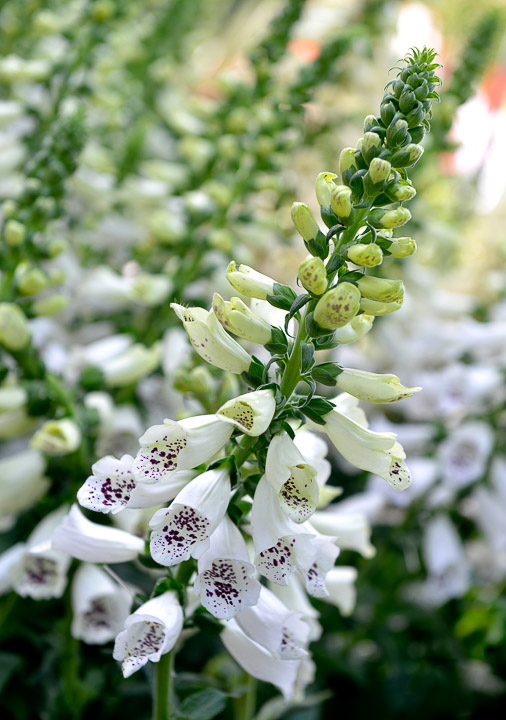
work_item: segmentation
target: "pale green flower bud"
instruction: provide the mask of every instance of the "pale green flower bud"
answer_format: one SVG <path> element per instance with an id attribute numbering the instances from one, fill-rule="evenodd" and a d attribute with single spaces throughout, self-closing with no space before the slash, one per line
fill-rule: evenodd
<path id="1" fill-rule="evenodd" d="M 199 366 L 190 370 L 189 376 L 191 387 L 193 392 L 198 395 L 205 395 L 211 392 L 214 387 L 213 379 L 206 367 Z"/>
<path id="2" fill-rule="evenodd" d="M 299 266 L 297 273 L 299 280 L 304 288 L 315 295 L 321 295 L 326 291 L 328 284 L 326 269 L 322 260 L 317 257 L 308 256 Z"/>
<path id="3" fill-rule="evenodd" d="M 5 222 L 4 229 L 4 235 L 5 241 L 9 246 L 14 247 L 22 244 L 26 236 L 26 227 L 18 221 L 14 219 L 10 219 Z"/>
<path id="4" fill-rule="evenodd" d="M 371 330 L 374 320 L 374 316 L 365 314 L 361 314 L 356 316 L 348 323 L 335 331 L 335 341 L 336 341 L 342 344 L 350 344 L 359 340 L 367 334 Z"/>
<path id="5" fill-rule="evenodd" d="M 314 319 L 320 327 L 330 330 L 334 330 L 342 327 L 352 320 L 358 311 L 361 297 L 360 292 L 356 286 L 347 282 L 343 282 L 330 290 L 320 299 L 314 311 Z"/>
<path id="6" fill-rule="evenodd" d="M 415 253 L 417 248 L 415 240 L 410 237 L 401 237 L 399 238 L 392 238 L 392 243 L 388 249 L 392 256 L 399 258 L 407 257 Z"/>
<path id="7" fill-rule="evenodd" d="M 172 284 L 170 280 L 166 275 L 156 274 L 141 273 L 133 279 L 133 281 L 126 294 L 128 298 L 144 307 L 155 307 L 163 303 L 168 296 L 172 288 Z"/>
<path id="8" fill-rule="evenodd" d="M 105 384 L 109 387 L 122 387 L 136 382 L 146 375 L 152 372 L 160 364 L 161 346 L 161 342 L 156 342 L 149 348 L 139 342 L 127 348 L 122 352 L 100 363 L 100 369 L 103 373 L 105 380 Z"/>
<path id="9" fill-rule="evenodd" d="M 26 317 L 20 308 L 11 303 L 0 303 L 0 344 L 10 350 L 20 350 L 26 346 L 30 339 L 30 332 Z"/>
<path id="10" fill-rule="evenodd" d="M 332 180 L 338 176 L 336 174 L 329 172 L 323 172 L 318 174 L 316 182 L 316 196 L 320 206 L 330 210 L 331 202 L 331 193 L 336 184 Z"/>
<path id="11" fill-rule="evenodd" d="M 229 301 L 225 301 L 219 294 L 215 293 L 213 297 L 213 311 L 216 316 L 225 329 L 241 338 L 264 345 L 270 341 L 272 336 L 272 328 L 267 322 L 253 312 L 240 298 L 234 297 Z"/>
<path id="12" fill-rule="evenodd" d="M 234 246 L 234 238 L 231 232 L 224 228 L 216 228 L 209 233 L 208 240 L 210 246 L 215 249 L 220 250 L 225 253 L 231 252 Z"/>
<path id="13" fill-rule="evenodd" d="M 378 184 L 382 183 L 387 180 L 391 172 L 391 163 L 386 160 L 378 158 L 373 158 L 370 164 L 368 172 L 370 178 L 373 184 Z"/>
<path id="14" fill-rule="evenodd" d="M 413 166 L 419 159 L 424 151 L 423 146 L 412 143 L 400 149 L 395 152 L 391 159 L 392 166 L 397 168 Z"/>
<path id="15" fill-rule="evenodd" d="M 351 215 L 353 208 L 351 200 L 352 192 L 350 188 L 344 185 L 336 185 L 331 192 L 331 207 L 333 211 L 338 218 L 347 218 Z"/>
<path id="16" fill-rule="evenodd" d="M 263 274 L 244 264 L 237 265 L 233 260 L 229 265 L 226 272 L 227 279 L 234 288 L 247 297 L 266 300 L 267 296 L 273 294 L 275 281 L 271 278 Z"/>
<path id="17" fill-rule="evenodd" d="M 409 200 L 413 198 L 416 194 L 416 190 L 411 183 L 403 180 L 401 180 L 389 186 L 385 191 L 389 198 L 396 201 L 400 202 L 404 202 Z"/>
<path id="18" fill-rule="evenodd" d="M 364 133 L 370 132 L 372 128 L 378 125 L 378 121 L 375 115 L 368 115 L 364 120 Z"/>
<path id="19" fill-rule="evenodd" d="M 56 315 L 62 311 L 67 305 L 67 298 L 63 295 L 57 294 L 35 301 L 32 306 L 32 309 L 35 315 L 40 316 L 51 316 Z"/>
<path id="20" fill-rule="evenodd" d="M 347 256 L 349 260 L 359 266 L 372 267 L 380 265 L 383 259 L 383 253 L 380 247 L 373 243 L 368 244 L 358 243 L 349 248 L 347 252 Z"/>
<path id="21" fill-rule="evenodd" d="M 370 212 L 367 219 L 370 224 L 377 228 L 385 228 L 387 229 L 399 227 L 408 222 L 411 218 L 411 212 L 406 208 L 400 207 L 395 209 L 387 210 L 380 208 L 376 208 Z"/>
<path id="22" fill-rule="evenodd" d="M 404 287 L 402 281 L 375 277 L 369 275 L 365 275 L 357 281 L 362 297 L 380 302 L 392 302 L 402 300 L 404 293 Z"/>
<path id="23" fill-rule="evenodd" d="M 47 279 L 49 285 L 53 286 L 59 286 L 64 282 L 66 278 L 66 274 L 64 270 L 60 268 L 55 268 L 50 270 Z"/>
<path id="24" fill-rule="evenodd" d="M 361 148 L 362 155 L 364 159 L 367 163 L 371 162 L 373 158 L 377 157 L 381 153 L 382 142 L 380 137 L 377 133 L 371 132 L 366 132 L 363 138 L 363 142 Z"/>
<path id="25" fill-rule="evenodd" d="M 317 237 L 319 230 L 318 224 L 314 218 L 312 212 L 306 204 L 298 202 L 293 202 L 291 210 L 291 217 L 295 227 L 298 232 L 306 242 L 314 239 Z"/>
<path id="26" fill-rule="evenodd" d="M 382 316 L 396 311 L 402 307 L 402 300 L 391 302 L 382 302 L 371 300 L 367 298 L 362 298 L 360 304 L 360 309 L 366 314 L 376 316 Z"/>
<path id="27" fill-rule="evenodd" d="M 79 446 L 81 442 L 81 432 L 77 424 L 69 418 L 47 421 L 34 435 L 30 442 L 30 447 L 53 456 L 62 456 L 74 452 Z"/>
<path id="28" fill-rule="evenodd" d="M 53 258 L 65 251 L 68 247 L 68 243 L 64 239 L 60 238 L 52 241 L 48 244 L 48 253 L 51 258 Z"/>
<path id="29" fill-rule="evenodd" d="M 336 378 L 336 385 L 346 392 L 363 401 L 379 403 L 386 403 L 395 402 L 411 396 L 422 389 L 421 387 L 406 387 L 401 384 L 398 377 L 392 374 L 378 374 L 360 370 L 345 368 Z"/>
<path id="30" fill-rule="evenodd" d="M 46 275 L 38 268 L 29 268 L 24 264 L 20 264 L 16 270 L 15 276 L 18 288 L 21 293 L 25 295 L 32 295 L 42 291 L 47 287 L 48 279 Z"/>
<path id="31" fill-rule="evenodd" d="M 344 183 L 348 183 L 353 174 L 357 171 L 357 167 L 353 148 L 347 147 L 342 150 L 340 155 L 339 164 L 342 179 Z"/>
<path id="32" fill-rule="evenodd" d="M 399 119 L 387 126 L 386 137 L 386 142 L 389 147 L 400 147 L 405 141 L 408 134 L 408 123 L 403 119 Z M 395 168 L 395 164 L 393 161 L 392 164 Z"/>
<path id="33" fill-rule="evenodd" d="M 11 218 L 15 216 L 18 211 L 18 205 L 15 200 L 9 199 L 4 202 L 2 206 L 2 212 L 4 219 Z"/>

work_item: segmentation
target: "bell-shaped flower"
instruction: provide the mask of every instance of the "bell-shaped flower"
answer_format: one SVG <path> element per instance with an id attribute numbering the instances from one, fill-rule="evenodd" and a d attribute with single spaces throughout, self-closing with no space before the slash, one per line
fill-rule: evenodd
<path id="1" fill-rule="evenodd" d="M 0 460 L 0 518 L 16 515 L 33 506 L 49 487 L 49 480 L 44 476 L 45 468 L 45 462 L 42 454 L 38 450 L 26 449 L 21 452 L 16 453 Z"/>
<path id="2" fill-rule="evenodd" d="M 292 520 L 297 523 L 302 523 L 310 517 L 317 507 L 319 498 L 319 491 L 315 468 L 305 461 L 305 459 L 287 433 L 283 431 L 272 438 L 267 453 L 265 472 L 267 481 L 278 494 L 279 501 L 283 509 Z"/>
<path id="3" fill-rule="evenodd" d="M 309 600 L 307 592 L 298 575 L 294 574 L 291 578 L 289 584 L 284 586 L 273 583 L 270 584 L 270 590 L 280 599 L 287 609 L 294 611 L 302 618 L 309 628 L 308 640 L 311 642 L 320 638 L 322 633 L 322 627 L 318 621 L 319 613 Z"/>
<path id="4" fill-rule="evenodd" d="M 264 320 L 250 309 L 240 298 L 232 297 L 230 301 L 225 301 L 219 294 L 215 293 L 213 297 L 213 312 L 226 330 L 246 340 L 263 345 L 270 342 L 272 337 L 272 326 Z"/>
<path id="5" fill-rule="evenodd" d="M 173 500 L 176 496 L 198 473 L 192 470 L 185 470 L 169 473 L 162 481 L 155 483 L 137 483 L 130 496 L 130 500 L 127 504 L 127 509 L 140 509 L 157 507 Z"/>
<path id="6" fill-rule="evenodd" d="M 371 545 L 370 538 L 371 530 L 366 516 L 361 513 L 338 513 L 339 503 L 331 509 L 324 511 L 319 511 L 314 514 L 311 519 L 311 525 L 321 534 L 326 535 L 335 536 L 337 544 L 340 549 L 348 549 L 357 551 L 367 558 L 375 556 L 375 548 Z"/>
<path id="7" fill-rule="evenodd" d="M 52 548 L 63 551 L 80 560 L 93 563 L 115 563 L 128 562 L 144 551 L 144 540 L 122 530 L 97 524 L 90 521 L 84 516 L 77 505 L 73 505 L 68 514 L 54 531 L 51 541 Z"/>
<path id="8" fill-rule="evenodd" d="M 251 363 L 251 358 L 247 351 L 227 333 L 214 313 L 199 307 L 187 308 L 176 303 L 170 303 L 188 334 L 191 343 L 196 352 L 205 360 L 213 365 L 229 372 L 240 374 L 248 370 Z"/>
<path id="9" fill-rule="evenodd" d="M 316 481 L 321 491 L 330 476 L 332 469 L 330 462 L 326 458 L 328 451 L 327 443 L 323 439 L 313 432 L 304 427 L 297 431 L 293 442 L 304 458 L 316 471 Z"/>
<path id="10" fill-rule="evenodd" d="M 45 422 L 39 430 L 35 433 L 30 442 L 31 449 L 39 450 L 51 456 L 62 456 L 74 452 L 79 446 L 81 442 L 81 432 L 78 425 L 71 418 L 65 418 L 58 420 L 52 420 Z"/>
<path id="11" fill-rule="evenodd" d="M 305 580 L 306 590 L 311 596 L 318 598 L 324 598 L 328 597 L 328 591 L 326 585 L 326 578 L 329 571 L 333 568 L 336 559 L 339 554 L 339 549 L 336 544 L 336 537 L 317 534 L 311 538 L 311 545 L 313 553 L 309 563 L 305 557 L 298 565 L 298 569 Z M 310 523 L 307 523 L 308 528 L 314 529 Z"/>
<path id="12" fill-rule="evenodd" d="M 236 264 L 233 260 L 229 265 L 226 272 L 227 279 L 234 288 L 243 295 L 247 297 L 265 300 L 267 296 L 273 294 L 274 290 L 275 281 L 271 278 L 263 274 L 244 264 Z"/>
<path id="13" fill-rule="evenodd" d="M 345 368 L 335 379 L 337 386 L 346 392 L 361 400 L 369 402 L 382 403 L 395 402 L 411 396 L 422 389 L 421 387 L 406 387 L 402 385 L 398 377 L 392 374 L 381 374 L 373 373 L 362 370 Z"/>
<path id="14" fill-rule="evenodd" d="M 407 467 L 404 462 L 405 454 L 394 433 L 386 432 L 381 433 L 368 430 L 363 412 L 357 408 L 357 401 L 344 393 L 334 400 L 336 407 L 329 413 L 323 417 L 325 425 L 321 426 L 308 422 L 309 426 L 316 430 L 321 429 L 326 433 L 337 449 L 346 460 L 360 469 L 373 473 L 382 477 L 396 490 L 403 490 L 411 485 L 411 476 Z"/>
<path id="15" fill-rule="evenodd" d="M 121 631 L 124 622 L 129 614 L 132 601 L 132 592 L 120 585 L 111 578 L 109 574 L 97 566 L 85 563 L 81 565 L 76 572 L 72 585 L 72 602 L 73 618 L 71 626 L 71 633 L 73 637 L 89 644 L 102 644 L 110 641 Z"/>
<path id="16" fill-rule="evenodd" d="M 355 607 L 356 599 L 356 589 L 354 584 L 358 574 L 356 568 L 348 566 L 334 567 L 328 573 L 326 579 L 326 585 L 328 592 L 328 596 L 324 599 L 330 603 L 337 606 L 343 616 L 351 615 Z"/>
<path id="17" fill-rule="evenodd" d="M 132 471 L 133 458 L 129 455 L 124 455 L 120 460 L 108 455 L 92 465 L 92 474 L 78 491 L 77 498 L 80 505 L 92 510 L 105 513 L 117 513 L 127 506 L 136 484 Z"/>
<path id="18" fill-rule="evenodd" d="M 336 341 L 342 344 L 350 344 L 359 340 L 367 334 L 371 330 L 375 316 L 363 313 L 355 317 L 345 325 L 337 329 L 334 337 Z"/>
<path id="19" fill-rule="evenodd" d="M 180 491 L 169 508 L 163 508 L 155 513 L 150 523 L 152 530 L 150 541 L 150 550 L 154 559 L 162 565 L 171 566 L 189 559 L 190 555 L 198 558 L 209 547 L 209 536 L 215 531 L 225 514 L 229 502 L 231 489 L 229 473 L 224 467 L 205 472 L 194 479 Z"/>
<path id="20" fill-rule="evenodd" d="M 195 595 L 200 595 L 201 603 L 211 614 L 220 619 L 229 619 L 248 606 L 255 605 L 258 601 L 261 585 L 253 576 L 255 569 L 250 561 L 246 544 L 240 531 L 226 515 L 209 538 L 209 547 L 198 559 L 198 574 L 194 586 Z"/>
<path id="21" fill-rule="evenodd" d="M 155 370 L 160 363 L 161 351 L 161 343 L 155 343 L 149 348 L 140 343 L 136 343 L 113 357 L 103 362 L 100 367 L 104 375 L 107 387 L 123 387 L 135 383 L 142 378 Z"/>
<path id="22" fill-rule="evenodd" d="M 139 440 L 141 447 L 134 461 L 133 474 L 138 483 L 154 483 L 166 480 L 169 474 L 176 470 L 187 470 L 206 462 L 216 454 L 227 442 L 233 431 L 232 426 L 213 415 L 203 415 L 184 419 L 178 422 L 166 419 L 163 425 L 152 425 Z"/>
<path id="23" fill-rule="evenodd" d="M 169 591 L 146 602 L 133 613 L 126 618 L 123 631 L 117 635 L 113 654 L 114 659 L 122 663 L 123 676 L 127 678 L 142 667 L 149 661 L 158 662 L 163 654 L 170 652 L 175 645 L 181 633 L 183 625 L 183 612 L 175 592 Z"/>
<path id="24" fill-rule="evenodd" d="M 62 597 L 67 581 L 67 571 L 71 561 L 70 555 L 64 550 L 60 551 L 53 549 L 49 543 L 54 530 L 59 525 L 68 508 L 64 506 L 49 514 L 41 521 L 30 535 L 19 556 L 16 565 L 11 568 L 11 586 L 19 595 L 37 600 Z"/>
<path id="25" fill-rule="evenodd" d="M 358 287 L 363 298 L 379 302 L 389 302 L 402 301 L 404 294 L 404 287 L 402 281 L 375 277 L 370 275 L 363 275 L 357 282 Z"/>
<path id="26" fill-rule="evenodd" d="M 216 413 L 224 422 L 229 423 L 238 428 L 243 433 L 253 437 L 258 437 L 266 431 L 272 420 L 276 407 L 275 397 L 272 389 L 264 389 L 255 391 L 241 395 L 226 402 Z"/>
<path id="27" fill-rule="evenodd" d="M 236 620 L 232 619 L 227 622 L 220 636 L 225 648 L 241 667 L 250 675 L 260 680 L 271 683 L 279 689 L 287 700 L 293 697 L 296 687 L 297 677 L 300 665 L 300 660 L 285 660 L 275 656 L 266 648 L 254 640 L 240 628 Z"/>
<path id="28" fill-rule="evenodd" d="M 363 312 L 365 314 L 373 316 L 382 316 L 399 310 L 402 306 L 403 300 L 399 300 L 390 302 L 383 302 L 367 299 L 369 298 L 361 298 L 360 303 L 360 308 Z"/>

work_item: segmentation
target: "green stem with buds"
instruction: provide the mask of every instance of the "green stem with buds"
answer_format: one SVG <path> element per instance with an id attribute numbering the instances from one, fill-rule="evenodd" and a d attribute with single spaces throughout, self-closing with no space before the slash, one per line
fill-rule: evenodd
<path id="1" fill-rule="evenodd" d="M 301 352 L 301 343 L 308 338 L 305 325 L 305 320 L 311 303 L 309 303 L 299 322 L 298 331 L 292 349 L 280 386 L 281 393 L 288 399 L 289 399 L 300 380 Z"/>
<path id="2" fill-rule="evenodd" d="M 153 715 L 153 720 L 167 720 L 171 717 L 172 697 L 172 685 L 173 665 L 174 651 L 162 655 L 159 661 L 155 666 L 155 681 L 154 692 Z"/>

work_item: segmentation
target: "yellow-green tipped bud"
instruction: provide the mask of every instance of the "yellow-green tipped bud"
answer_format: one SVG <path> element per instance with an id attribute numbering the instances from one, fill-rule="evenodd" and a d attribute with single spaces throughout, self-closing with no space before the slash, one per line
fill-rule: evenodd
<path id="1" fill-rule="evenodd" d="M 319 326 L 325 329 L 332 330 L 343 327 L 355 316 L 359 309 L 361 296 L 359 289 L 354 285 L 347 282 L 343 282 L 330 290 L 320 299 L 314 311 L 314 319 Z"/>
<path id="2" fill-rule="evenodd" d="M 321 259 L 317 257 L 308 256 L 299 266 L 297 274 L 302 286 L 307 290 L 315 295 L 321 295 L 327 290 L 328 283 L 325 265 Z"/>
<path id="3" fill-rule="evenodd" d="M 57 294 L 38 300 L 32 304 L 32 309 L 35 315 L 40 316 L 52 316 L 61 312 L 67 305 L 67 298 L 63 295 Z"/>
<path id="4" fill-rule="evenodd" d="M 376 208 L 370 212 L 367 219 L 370 224 L 377 228 L 384 228 L 389 229 L 399 227 L 408 222 L 411 218 L 411 213 L 407 208 L 399 207 L 391 210 L 387 210 L 380 208 Z"/>
<path id="5" fill-rule="evenodd" d="M 318 174 L 316 182 L 316 196 L 320 206 L 330 210 L 331 202 L 331 193 L 336 184 L 332 180 L 338 176 L 336 174 L 329 172 L 323 172 Z"/>
<path id="6" fill-rule="evenodd" d="M 396 168 L 407 167 L 414 165 L 420 158 L 424 151 L 423 147 L 417 144 L 411 143 L 400 149 L 395 152 L 391 159 L 392 166 Z"/>
<path id="7" fill-rule="evenodd" d="M 391 172 L 391 165 L 389 161 L 383 159 L 377 158 L 373 158 L 370 164 L 368 172 L 371 182 L 376 185 L 380 184 L 387 180 Z"/>
<path id="8" fill-rule="evenodd" d="M 4 219 L 11 218 L 15 216 L 18 211 L 18 204 L 15 200 L 9 199 L 4 202 L 2 206 L 2 212 Z"/>
<path id="9" fill-rule="evenodd" d="M 386 303 L 388 302 L 380 302 L 368 299 L 369 298 L 362 298 L 360 304 L 360 309 L 366 314 L 376 316 L 382 316 L 396 311 L 402 307 L 402 300 Z"/>
<path id="10" fill-rule="evenodd" d="M 47 287 L 48 279 L 46 275 L 38 268 L 29 268 L 24 265 L 19 265 L 15 274 L 18 288 L 21 293 L 25 295 L 32 295 L 41 291 Z"/>
<path id="11" fill-rule="evenodd" d="M 14 219 L 10 219 L 5 222 L 4 229 L 4 235 L 5 241 L 9 246 L 14 247 L 22 244 L 26 236 L 26 227 L 18 221 Z"/>
<path id="12" fill-rule="evenodd" d="M 312 212 L 306 204 L 298 202 L 293 202 L 291 210 L 291 218 L 296 229 L 303 239 L 307 242 L 316 238 L 319 232 L 319 228 L 317 223 L 313 216 Z"/>
<path id="13" fill-rule="evenodd" d="M 383 259 L 383 253 L 381 249 L 378 245 L 372 243 L 368 244 L 358 243 L 349 248 L 347 252 L 347 256 L 350 261 L 359 266 L 372 267 L 380 265 Z"/>
<path id="14" fill-rule="evenodd" d="M 371 132 L 365 132 L 363 139 L 363 143 L 361 147 L 362 156 L 367 163 L 371 162 L 373 158 L 377 157 L 381 153 L 382 142 L 380 137 L 377 133 Z"/>
<path id="15" fill-rule="evenodd" d="M 336 377 L 336 385 L 346 392 L 363 401 L 379 403 L 386 403 L 395 402 L 408 397 L 421 390 L 421 387 L 406 387 L 401 384 L 399 378 L 392 374 L 378 374 L 360 370 L 344 368 L 342 372 Z"/>
<path id="16" fill-rule="evenodd" d="M 275 281 L 271 278 L 261 273 L 246 265 L 240 264 L 238 266 L 233 260 L 229 265 L 226 272 L 227 279 L 234 288 L 247 297 L 266 300 L 267 295 L 273 294 Z"/>
<path id="17" fill-rule="evenodd" d="M 213 379 L 206 367 L 200 366 L 192 369 L 189 374 L 189 379 L 193 393 L 197 395 L 206 395 L 212 391 L 214 387 Z"/>
<path id="18" fill-rule="evenodd" d="M 378 121 L 375 115 L 368 115 L 364 120 L 364 133 L 371 132 L 372 128 L 378 125 Z"/>
<path id="19" fill-rule="evenodd" d="M 332 189 L 330 201 L 332 210 L 337 217 L 346 219 L 351 215 L 353 208 L 352 201 L 351 203 L 352 192 L 350 188 L 344 185 L 337 185 Z"/>
<path id="20" fill-rule="evenodd" d="M 386 137 L 386 142 L 389 147 L 399 147 L 406 141 L 408 133 L 408 123 L 403 119 L 399 119 L 387 126 Z M 395 163 L 391 163 L 395 166 Z"/>
<path id="21" fill-rule="evenodd" d="M 240 298 L 234 297 L 229 301 L 225 301 L 220 295 L 216 293 L 213 298 L 213 309 L 214 313 L 225 329 L 241 338 L 264 345 L 272 340 L 272 328 L 267 322 L 253 312 Z"/>
<path id="22" fill-rule="evenodd" d="M 20 350 L 26 346 L 30 339 L 30 332 L 26 317 L 19 307 L 11 303 L 0 303 L 0 344 L 10 350 L 16 351 Z"/>
<path id="23" fill-rule="evenodd" d="M 401 280 L 386 279 L 365 275 L 357 281 L 362 297 L 380 302 L 393 302 L 402 300 L 404 293 L 404 287 Z"/>
<path id="24" fill-rule="evenodd" d="M 415 253 L 417 248 L 415 240 L 410 237 L 401 237 L 399 238 L 392 238 L 392 243 L 388 249 L 392 256 L 399 258 L 407 257 Z"/>
<path id="25" fill-rule="evenodd" d="M 51 258 L 55 257 L 65 251 L 68 247 L 68 243 L 64 239 L 60 238 L 52 241 L 48 244 L 48 253 Z"/>
<path id="26" fill-rule="evenodd" d="M 67 417 L 63 419 L 47 421 L 35 434 L 32 438 L 30 443 L 30 447 L 41 451 L 52 456 L 60 456 L 68 454 L 75 451 L 79 446 L 81 442 L 81 433 L 79 428 L 75 422 Z"/>
<path id="27" fill-rule="evenodd" d="M 352 169 L 355 173 L 357 169 L 356 162 L 354 155 L 354 148 L 348 147 L 342 150 L 340 155 L 339 164 L 339 168 L 342 176 L 347 171 Z"/>
<path id="28" fill-rule="evenodd" d="M 409 200 L 413 198 L 416 194 L 416 190 L 410 182 L 401 180 L 389 186 L 385 191 L 389 198 L 396 201 L 400 202 L 404 202 Z"/>
<path id="29" fill-rule="evenodd" d="M 350 344 L 359 340 L 367 334 L 371 330 L 373 323 L 375 317 L 371 315 L 361 314 L 356 316 L 348 323 L 335 331 L 335 341 L 336 341 L 342 344 Z"/>

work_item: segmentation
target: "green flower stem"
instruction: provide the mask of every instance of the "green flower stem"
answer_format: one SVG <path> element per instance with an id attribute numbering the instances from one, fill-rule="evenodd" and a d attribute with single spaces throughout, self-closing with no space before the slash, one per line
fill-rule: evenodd
<path id="1" fill-rule="evenodd" d="M 234 452 L 235 460 L 238 468 L 249 458 L 251 448 L 258 438 L 255 437 L 245 436 L 242 445 L 238 445 L 238 446 Z"/>
<path id="2" fill-rule="evenodd" d="M 257 680 L 248 674 L 246 684 L 246 690 L 244 694 L 235 701 L 235 716 L 236 720 L 250 720 L 254 717 L 256 706 L 256 702 Z"/>
<path id="3" fill-rule="evenodd" d="M 281 393 L 288 399 L 289 399 L 300 380 L 301 354 L 301 343 L 308 338 L 305 325 L 305 320 L 310 308 L 312 309 L 313 304 L 311 301 L 306 307 L 305 311 L 299 322 L 298 331 L 292 349 L 280 386 Z"/>
<path id="4" fill-rule="evenodd" d="M 153 699 L 153 720 L 167 720 L 171 717 L 172 697 L 172 685 L 173 665 L 174 651 L 162 655 L 159 661 L 155 666 L 155 681 Z"/>

